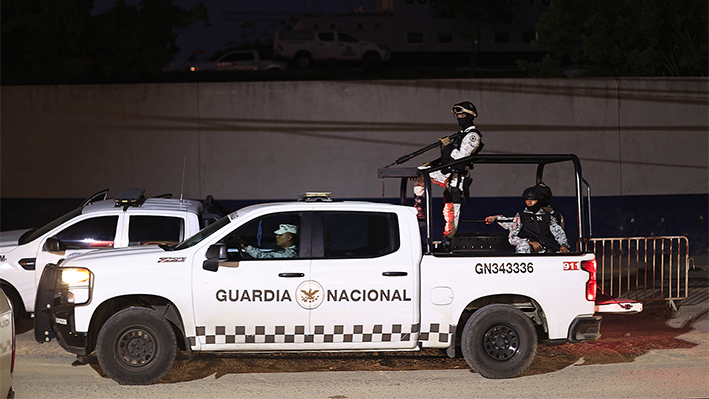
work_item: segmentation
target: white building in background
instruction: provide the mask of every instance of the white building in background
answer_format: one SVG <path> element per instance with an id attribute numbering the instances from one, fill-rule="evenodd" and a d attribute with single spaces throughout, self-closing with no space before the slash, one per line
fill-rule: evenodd
<path id="1" fill-rule="evenodd" d="M 429 3 L 437 0 L 377 0 L 376 9 L 372 12 L 368 10 L 356 10 L 352 13 L 327 15 L 307 15 L 296 25 L 295 29 L 316 30 L 333 30 L 349 33 L 362 40 L 387 46 L 392 51 L 392 59 L 404 60 L 411 59 L 421 60 L 429 56 L 438 56 L 448 60 L 453 55 L 459 55 L 464 61 L 471 50 L 471 43 L 459 33 L 461 29 L 456 21 L 433 18 Z M 549 0 L 500 0 L 515 11 L 515 20 L 509 25 L 491 25 L 483 26 L 479 46 L 480 64 L 513 63 L 516 58 L 538 58 L 544 53 L 543 49 L 530 47 L 530 42 L 536 38 L 535 25 L 538 21 L 540 15 L 548 9 Z"/>

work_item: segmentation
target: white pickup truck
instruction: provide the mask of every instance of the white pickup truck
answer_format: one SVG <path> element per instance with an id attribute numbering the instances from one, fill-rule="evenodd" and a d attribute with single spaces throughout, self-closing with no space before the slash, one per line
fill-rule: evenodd
<path id="1" fill-rule="evenodd" d="M 269 203 L 245 207 L 224 217 L 178 245 L 112 250 L 69 258 L 46 268 L 38 290 L 34 338 L 43 343 L 56 337 L 63 348 L 82 357 L 95 352 L 102 369 L 119 384 L 152 384 L 168 373 L 178 350 L 186 351 L 190 359 L 194 352 L 351 351 L 412 351 L 424 348 L 446 348 L 450 356 L 461 353 L 473 370 L 488 378 L 508 378 L 520 375 L 533 361 L 538 343 L 559 344 L 594 340 L 600 337 L 601 316 L 596 315 L 596 264 L 593 253 L 513 254 L 506 248 L 477 247 L 454 244 L 454 251 L 437 251 L 427 233 L 422 235 L 416 210 L 410 206 L 364 202 L 340 202 L 324 200 Z M 297 234 L 291 257 L 269 257 L 268 251 L 280 250 L 276 235 L 288 230 Z M 643 306 L 635 304 L 615 311 L 638 312 Z M 406 181 L 408 172 L 392 172 Z M 561 159 L 539 158 L 544 162 Z"/>
<path id="2" fill-rule="evenodd" d="M 347 33 L 328 31 L 288 30 L 275 31 L 274 42 L 274 51 L 277 58 L 291 60 L 296 68 L 308 68 L 316 61 L 361 61 L 367 66 L 375 66 L 382 62 L 390 60 L 390 52 L 385 46 L 364 42 Z"/>
<path id="3" fill-rule="evenodd" d="M 195 72 L 212 70 L 215 71 L 262 71 L 266 70 L 273 71 L 275 70 L 280 71 L 285 70 L 287 65 L 285 63 L 276 61 L 269 59 L 263 59 L 259 51 L 255 50 L 241 50 L 239 51 L 231 51 L 224 54 L 212 61 L 193 63 L 187 68 L 191 71 Z"/>
<path id="4" fill-rule="evenodd" d="M 216 220 L 220 214 L 203 212 L 203 205 L 198 201 L 167 198 L 145 198 L 142 188 L 121 191 L 113 200 L 106 200 L 108 189 L 89 198 L 78 208 L 37 229 L 0 232 L 0 286 L 10 298 L 17 315 L 22 316 L 25 312 L 34 310 L 36 291 L 44 265 L 91 251 L 150 244 L 175 244 L 194 234 L 211 221 Z M 211 199 L 210 195 L 207 201 L 209 206 Z"/>

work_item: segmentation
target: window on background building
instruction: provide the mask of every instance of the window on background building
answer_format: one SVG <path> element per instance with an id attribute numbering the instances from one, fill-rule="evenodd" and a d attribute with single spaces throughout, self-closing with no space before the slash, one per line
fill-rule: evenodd
<path id="1" fill-rule="evenodd" d="M 363 31 L 363 24 L 359 23 L 358 23 L 356 27 L 356 30 L 359 31 Z"/>
<path id="2" fill-rule="evenodd" d="M 537 33 L 534 31 L 523 31 L 522 34 L 522 42 L 526 44 L 528 44 L 537 39 Z"/>
<path id="3" fill-rule="evenodd" d="M 510 36 L 509 32 L 495 32 L 493 37 L 494 43 L 498 43 L 502 44 L 506 43 L 510 43 Z"/>
<path id="4" fill-rule="evenodd" d="M 453 33 L 451 32 L 436 32 L 435 37 L 435 39 L 436 43 L 441 44 L 452 44 L 453 42 Z"/>
<path id="5" fill-rule="evenodd" d="M 424 42 L 424 33 L 419 31 L 415 31 L 417 32 L 406 32 L 406 44 L 423 44 Z"/>
<path id="6" fill-rule="evenodd" d="M 336 24 L 330 24 L 330 30 L 334 30 L 332 31 L 336 30 L 337 27 Z"/>

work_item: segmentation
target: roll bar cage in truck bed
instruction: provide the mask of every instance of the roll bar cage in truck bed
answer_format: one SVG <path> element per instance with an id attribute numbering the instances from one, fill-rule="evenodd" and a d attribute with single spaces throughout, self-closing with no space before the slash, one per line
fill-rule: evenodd
<path id="1" fill-rule="evenodd" d="M 433 221 L 432 215 L 431 182 L 430 173 L 451 167 L 457 168 L 479 164 L 537 164 L 536 183 L 542 182 L 545 165 L 563 162 L 571 162 L 574 168 L 576 215 L 577 219 L 578 239 L 575 250 L 580 250 L 585 246 L 581 245 L 591 236 L 591 224 L 590 185 L 582 176 L 582 168 L 578 157 L 574 154 L 490 154 L 483 155 L 475 154 L 450 163 L 424 169 L 413 166 L 409 167 L 385 167 L 378 170 L 378 178 L 400 178 L 400 196 L 401 204 L 406 205 L 407 180 L 423 175 L 425 186 L 425 225 L 426 229 L 425 246 L 425 251 L 431 254 L 433 247 L 432 231 Z M 583 187 L 586 186 L 586 195 L 584 198 Z"/>

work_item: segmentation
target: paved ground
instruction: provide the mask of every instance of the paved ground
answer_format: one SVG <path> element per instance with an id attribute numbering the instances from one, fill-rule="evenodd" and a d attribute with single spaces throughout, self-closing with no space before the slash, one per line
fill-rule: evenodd
<path id="1" fill-rule="evenodd" d="M 602 327 L 602 338 L 597 342 L 552 347 L 540 346 L 536 359 L 522 377 L 510 380 L 487 380 L 470 371 L 463 359 L 450 359 L 436 349 L 413 353 L 374 353 L 354 354 L 200 355 L 192 362 L 181 356 L 164 379 L 153 387 L 122 387 L 106 377 L 94 358 L 89 365 L 74 364 L 74 357 L 55 344 L 37 344 L 33 339 L 33 331 L 26 328 L 18 337 L 17 365 L 13 382 L 19 398 L 62 397 L 82 398 L 151 396 L 155 399 L 165 397 L 199 397 L 203 392 L 218 397 L 312 397 L 335 398 L 435 396 L 441 398 L 470 397 L 537 397 L 541 395 L 552 397 L 709 397 L 709 274 L 705 267 L 690 273 L 690 294 L 687 299 L 676 302 L 676 311 L 663 302 L 648 303 L 644 312 L 636 315 L 605 315 Z"/>

